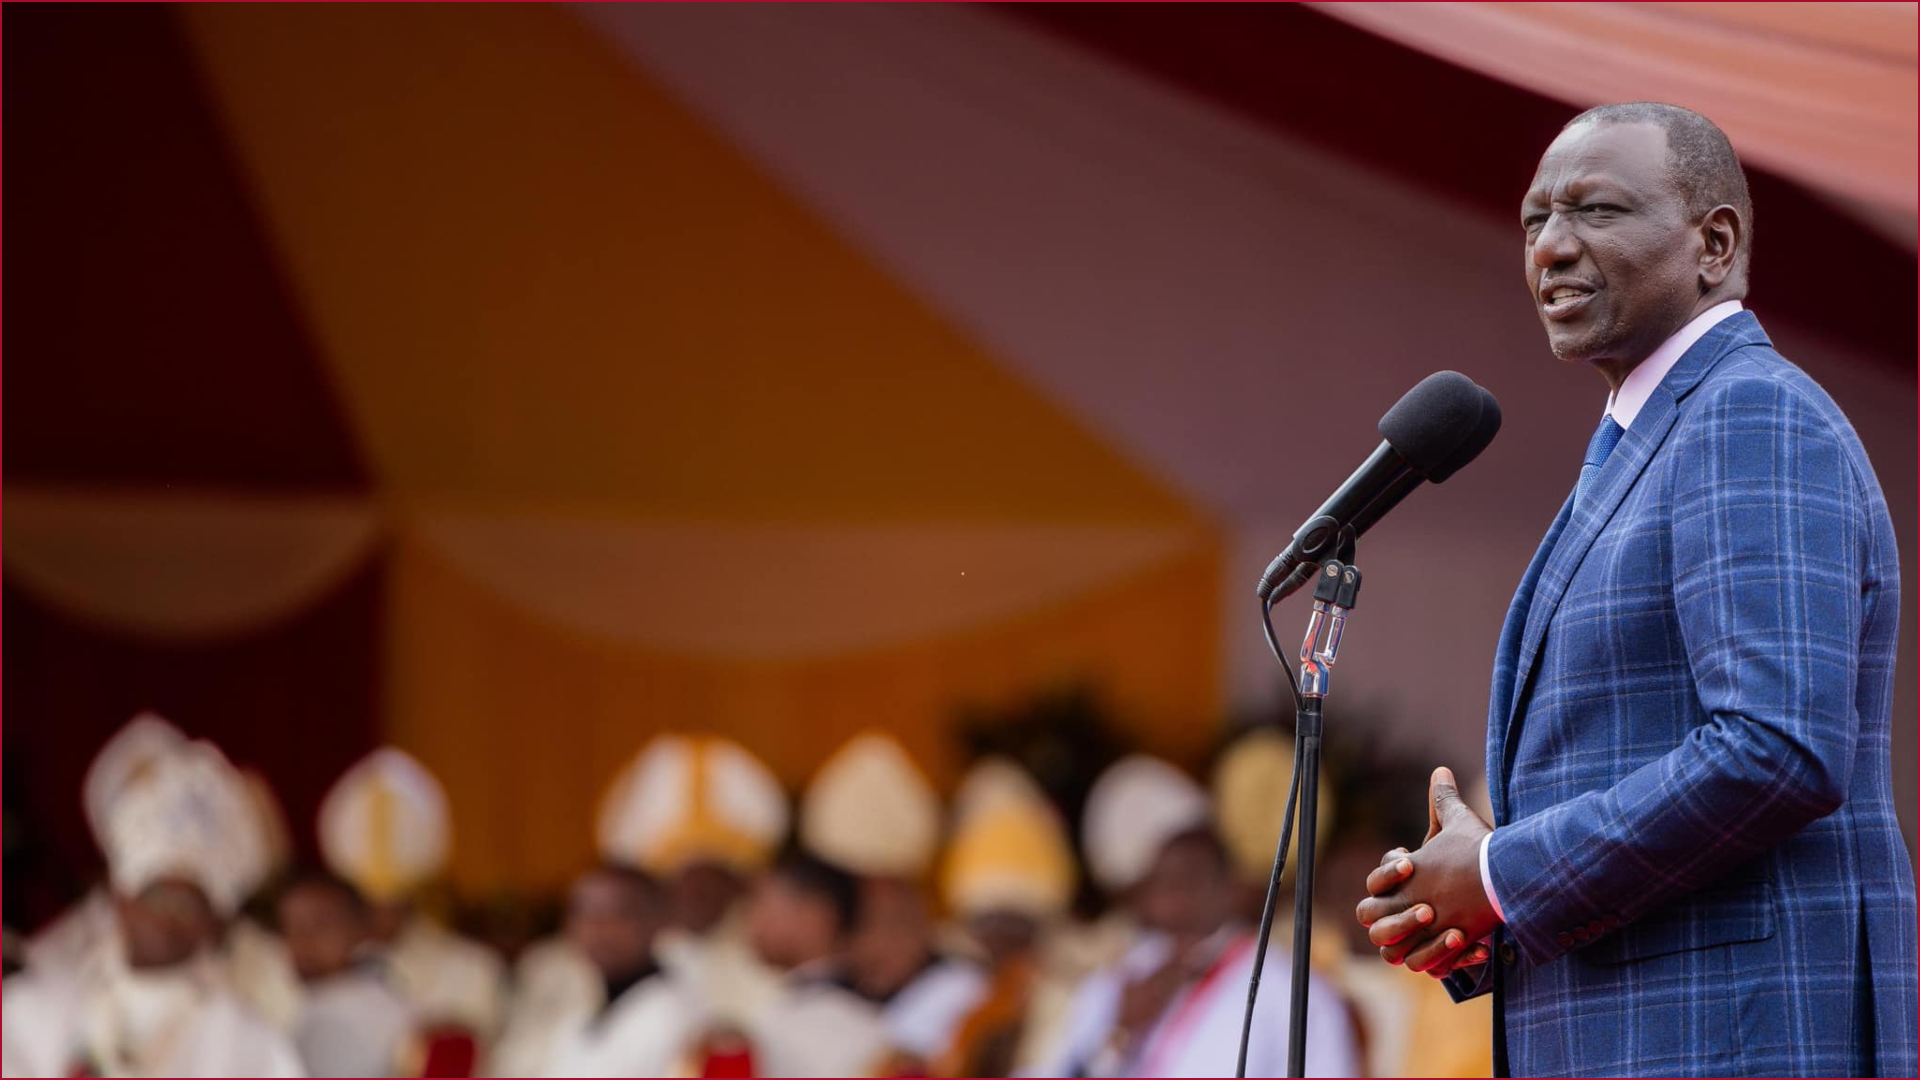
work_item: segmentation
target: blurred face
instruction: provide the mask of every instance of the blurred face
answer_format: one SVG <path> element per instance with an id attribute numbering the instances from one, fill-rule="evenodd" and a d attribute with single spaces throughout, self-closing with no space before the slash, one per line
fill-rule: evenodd
<path id="1" fill-rule="evenodd" d="M 387 945 L 395 940 L 412 916 L 413 910 L 411 902 L 404 900 L 370 903 L 368 910 L 369 927 L 373 940 Z"/>
<path id="2" fill-rule="evenodd" d="M 1013 958 L 1032 951 L 1038 938 L 1040 925 L 1032 916 L 1009 911 L 981 913 L 967 922 L 968 932 L 987 955 L 990 965 L 997 967 Z"/>
<path id="3" fill-rule="evenodd" d="M 762 877 L 753 890 L 749 906 L 747 931 L 754 950 L 764 962 L 779 969 L 788 970 L 808 962 L 833 955 L 837 951 L 840 937 L 838 918 L 831 900 L 799 888 L 784 875 L 773 873 Z"/>
<path id="4" fill-rule="evenodd" d="M 604 978 L 613 981 L 637 975 L 651 963 L 654 938 L 664 923 L 663 903 L 645 883 L 617 873 L 594 871 L 581 878 L 575 885 L 570 898 L 565 927 L 566 936 L 588 957 Z"/>
<path id="5" fill-rule="evenodd" d="M 136 969 L 156 969 L 181 964 L 218 941 L 222 926 L 200 886 L 182 879 L 163 879 L 146 887 L 134 898 L 117 898 L 116 910 L 126 945 L 129 964 Z"/>
<path id="6" fill-rule="evenodd" d="M 850 938 L 848 960 L 855 979 L 863 993 L 878 997 L 889 996 L 902 987 L 925 966 L 933 951 L 933 930 L 922 895 L 909 883 L 890 879 L 869 879 L 863 883 L 860 924 Z"/>
<path id="7" fill-rule="evenodd" d="M 316 883 L 301 883 L 293 886 L 282 895 L 276 909 L 277 920 L 293 966 L 302 980 L 313 981 L 341 973 L 352 966 L 356 952 L 369 940 L 369 929 L 364 913 L 336 888 Z"/>
<path id="8" fill-rule="evenodd" d="M 1610 363 L 1629 371 L 1688 321 L 1702 294 L 1698 280 L 1706 236 L 1689 217 L 1682 197 L 1669 176 L 1665 130 L 1651 123 L 1584 123 L 1562 132 L 1545 153 L 1522 207 L 1528 283 L 1553 352 L 1564 361 Z"/>
<path id="9" fill-rule="evenodd" d="M 1168 933 L 1183 942 L 1196 941 L 1213 933 L 1225 924 L 1231 913 L 1232 897 L 1231 880 L 1223 854 L 1208 838 L 1190 834 L 1170 841 L 1161 851 L 1149 871 L 1137 887 L 1136 900 L 1140 918 L 1148 928 Z"/>
<path id="10" fill-rule="evenodd" d="M 675 925 L 697 935 L 706 935 L 721 922 L 746 891 L 745 882 L 731 870 L 713 863 L 696 862 L 682 869 L 675 877 L 673 887 L 673 920 Z"/>

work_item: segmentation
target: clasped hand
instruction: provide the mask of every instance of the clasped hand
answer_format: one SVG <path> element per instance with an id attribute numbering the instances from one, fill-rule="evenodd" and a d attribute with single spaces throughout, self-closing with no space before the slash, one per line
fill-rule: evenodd
<path id="1" fill-rule="evenodd" d="M 1369 897 L 1358 904 L 1356 916 L 1385 961 L 1442 978 L 1459 969 L 1487 962 L 1489 949 L 1483 939 L 1500 924 L 1478 873 L 1481 840 L 1493 828 L 1461 800 L 1452 772 L 1443 766 L 1431 775 L 1429 795 L 1429 831 L 1421 847 L 1412 853 L 1400 847 L 1388 852 L 1366 881 Z"/>

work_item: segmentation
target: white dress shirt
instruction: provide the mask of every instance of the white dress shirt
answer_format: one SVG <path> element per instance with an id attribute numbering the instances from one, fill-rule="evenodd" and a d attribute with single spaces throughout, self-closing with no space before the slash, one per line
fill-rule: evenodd
<path id="1" fill-rule="evenodd" d="M 1616 392 L 1610 394 L 1602 417 L 1609 416 L 1624 429 L 1630 430 L 1633 422 L 1666 376 L 1692 346 L 1715 326 L 1744 309 L 1739 300 L 1729 300 L 1713 306 L 1697 316 L 1670 337 L 1630 372 Z M 1497 917 L 1504 923 L 1505 916 L 1491 878 L 1488 853 L 1491 836 L 1491 831 L 1483 839 L 1479 849 L 1479 870 L 1484 889 Z"/>

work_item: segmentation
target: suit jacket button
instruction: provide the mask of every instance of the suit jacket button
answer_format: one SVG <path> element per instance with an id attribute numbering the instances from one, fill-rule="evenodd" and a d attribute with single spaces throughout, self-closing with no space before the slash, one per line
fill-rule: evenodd
<path id="1" fill-rule="evenodd" d="M 1511 942 L 1502 942 L 1498 948 L 1498 954 L 1502 963 L 1508 966 L 1514 966 L 1517 962 L 1517 950 Z"/>
<path id="2" fill-rule="evenodd" d="M 1563 931 L 1558 935 L 1557 940 L 1560 947 L 1565 948 L 1569 948 L 1574 945 L 1575 939 L 1572 933 Z"/>

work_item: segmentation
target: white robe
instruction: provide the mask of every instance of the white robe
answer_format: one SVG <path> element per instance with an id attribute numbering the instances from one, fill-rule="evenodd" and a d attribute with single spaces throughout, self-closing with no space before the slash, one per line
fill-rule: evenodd
<path id="1" fill-rule="evenodd" d="M 1103 1052 L 1116 1025 L 1123 988 L 1158 969 L 1166 960 L 1171 944 L 1163 935 L 1147 934 L 1119 962 L 1092 975 L 1075 995 L 1060 1045 L 1026 1075 L 1051 1076 L 1094 1075 L 1192 1077 L 1233 1076 L 1253 959 L 1253 936 L 1236 934 L 1206 976 L 1178 992 L 1149 1030 L 1140 1036 L 1122 1061 Z M 1358 1076 L 1362 1064 L 1349 1018 L 1332 985 L 1316 974 L 1310 975 L 1306 1065 L 1307 1076 Z M 1291 963 L 1285 948 L 1269 947 L 1249 1048 L 1247 1076 L 1285 1076 Z"/>
<path id="2" fill-rule="evenodd" d="M 703 936 L 676 929 L 662 931 L 654 949 L 662 967 L 674 975 L 716 1020 L 744 1029 L 750 1016 L 767 1007 L 780 991 L 781 975 L 758 959 L 746 938 L 743 919 L 733 914 Z"/>
<path id="3" fill-rule="evenodd" d="M 203 960 L 163 974 L 137 973 L 111 961 L 94 964 L 76 980 L 45 979 L 27 973 L 6 981 L 0 1012 L 0 1054 L 6 1076 L 62 1077 L 81 1072 L 103 1076 L 235 1076 L 294 1077 L 302 1075 L 301 1063 L 288 1040 L 245 1006 L 222 982 L 213 963 Z"/>
<path id="4" fill-rule="evenodd" d="M 74 978 L 98 949 L 119 932 L 112 896 L 104 886 L 95 886 L 36 933 L 27 938 L 24 948 L 24 962 L 27 970 L 55 978 Z"/>
<path id="5" fill-rule="evenodd" d="M 422 1024 L 453 1022 L 471 1030 L 484 1048 L 499 1031 L 505 1009 L 505 964 L 489 947 L 458 935 L 425 918 L 412 917 L 388 949 L 383 959 L 396 987 L 413 1006 Z"/>
<path id="6" fill-rule="evenodd" d="M 416 1027 L 412 1009 L 377 971 L 358 968 L 310 983 L 293 1032 L 294 1044 L 309 1075 L 317 1077 L 375 1077 L 404 1075 L 412 1069 L 411 1055 L 418 1049 Z"/>
<path id="7" fill-rule="evenodd" d="M 243 915 L 229 926 L 221 955 L 233 990 L 248 1006 L 279 1030 L 291 1033 L 302 1008 L 303 990 L 284 944 L 277 935 Z"/>
<path id="8" fill-rule="evenodd" d="M 502 1077 L 549 1075 L 561 1038 L 584 1023 L 604 1004 L 605 987 L 591 962 L 562 935 L 555 935 L 532 943 L 522 951 L 514 967 L 512 990 L 501 1036 L 487 1060 L 487 1075 Z"/>
<path id="9" fill-rule="evenodd" d="M 873 1004 L 830 982 L 790 978 L 772 1000 L 748 1020 L 747 1033 L 751 1042 L 755 1075 L 771 1077 L 856 1077 L 873 1075 L 888 1053 L 888 1037 L 880 1012 Z"/>
<path id="10" fill-rule="evenodd" d="M 891 1046 L 929 1062 L 948 1050 L 958 1029 L 990 989 L 987 975 L 978 965 L 962 960 L 942 957 L 919 974 L 888 1001 L 881 1012 Z"/>
<path id="11" fill-rule="evenodd" d="M 671 1075 L 687 1059 L 690 1043 L 705 1026 L 704 1015 L 692 996 L 667 973 L 655 973 L 626 990 L 600 1014 L 581 1019 L 561 1036 L 546 1075 L 581 1077 L 655 1077 Z"/>

